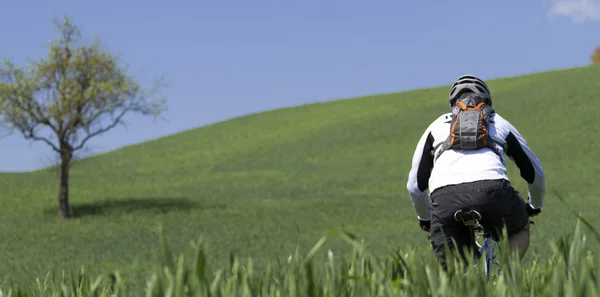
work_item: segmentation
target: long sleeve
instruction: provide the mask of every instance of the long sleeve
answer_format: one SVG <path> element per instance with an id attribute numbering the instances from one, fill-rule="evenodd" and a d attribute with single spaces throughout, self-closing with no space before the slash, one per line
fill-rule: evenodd
<path id="1" fill-rule="evenodd" d="M 516 166 L 519 168 L 521 177 L 528 183 L 528 192 L 531 206 L 536 209 L 543 207 L 545 194 L 545 175 L 544 170 L 539 160 L 533 151 L 529 147 L 524 139 L 515 127 L 509 124 L 509 128 L 510 128 L 508 136 L 506 137 L 507 147 L 506 155 L 515 162 Z"/>
<path id="2" fill-rule="evenodd" d="M 407 189 L 409 194 L 414 208 L 417 214 L 418 219 L 426 221 L 430 219 L 430 214 L 429 207 L 430 203 L 429 196 L 427 192 L 430 175 L 433 167 L 433 157 L 432 153 L 434 140 L 429 127 L 422 136 L 417 144 L 417 146 L 412 159 L 412 166 L 408 176 Z"/>

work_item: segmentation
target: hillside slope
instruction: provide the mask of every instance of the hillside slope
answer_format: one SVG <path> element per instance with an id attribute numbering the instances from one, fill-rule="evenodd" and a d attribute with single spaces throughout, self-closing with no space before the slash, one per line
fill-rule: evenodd
<path id="1" fill-rule="evenodd" d="M 79 218 L 66 222 L 55 220 L 57 188 L 56 173 L 45 170 L 21 174 L 2 174 L 0 185 L 3 190 L 0 218 L 0 274 L 22 279 L 46 272 L 55 265 L 98 264 L 98 269 L 128 268 L 136 257 L 142 264 L 155 254 L 157 223 L 163 224 L 177 251 L 202 234 L 216 254 L 214 261 L 224 261 L 230 250 L 263 260 L 275 254 L 286 256 L 298 245 L 306 248 L 331 229 L 346 227 L 362 237 L 376 250 L 387 251 L 387 245 L 417 244 L 428 249 L 427 234 L 419 231 L 405 186 L 413 150 L 420 135 L 433 119 L 448 110 L 445 87 L 314 104 L 250 115 L 117 150 L 83 160 L 73 167 L 71 195 L 72 207 Z M 595 102 L 600 95 L 600 67 L 585 67 L 489 81 L 496 110 L 515 125 L 538 154 L 547 173 L 547 186 L 560 189 L 572 205 L 598 225 L 600 221 L 595 215 L 599 209 L 597 176 L 600 172 L 598 157 L 600 126 L 596 121 L 600 108 Z M 574 221 L 549 189 L 546 209 L 533 228 L 532 249 L 544 254 L 548 236 L 571 230 Z M 520 191 L 527 189 L 511 164 L 511 176 Z"/>

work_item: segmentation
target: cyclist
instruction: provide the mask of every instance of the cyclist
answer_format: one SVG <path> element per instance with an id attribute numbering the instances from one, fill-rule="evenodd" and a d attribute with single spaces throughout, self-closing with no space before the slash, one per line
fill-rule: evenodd
<path id="1" fill-rule="evenodd" d="M 539 214 L 544 203 L 545 189 L 545 174 L 539 160 L 515 127 L 509 122 L 493 111 L 491 93 L 484 81 L 472 75 L 463 75 L 454 82 L 450 89 L 449 100 L 451 111 L 438 117 L 426 130 L 418 142 L 412 161 L 412 167 L 409 173 L 407 188 L 418 218 L 421 229 L 430 233 L 430 239 L 435 254 L 446 269 L 445 244 L 452 250 L 454 238 L 461 256 L 466 259 L 463 248 L 475 248 L 468 228 L 454 218 L 454 213 L 460 209 L 475 209 L 482 215 L 481 224 L 492 233 L 493 239 L 498 240 L 503 226 L 507 228 L 509 245 L 523 257 L 529 247 L 529 217 Z M 512 159 L 519 169 L 521 177 L 528 183 L 528 204 L 523 200 L 520 195 L 512 186 L 507 175 L 505 155 Z"/>

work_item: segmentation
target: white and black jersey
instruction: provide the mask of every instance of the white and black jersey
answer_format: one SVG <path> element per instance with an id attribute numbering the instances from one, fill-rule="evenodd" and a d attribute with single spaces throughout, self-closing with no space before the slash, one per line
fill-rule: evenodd
<path id="1" fill-rule="evenodd" d="M 418 142 L 412 161 L 412 167 L 409 173 L 407 188 L 418 218 L 425 221 L 430 219 L 429 207 L 430 201 L 428 191 L 432 192 L 439 187 L 481 180 L 504 179 L 509 180 L 506 168 L 506 160 L 500 157 L 489 148 L 471 151 L 447 150 L 434 162 L 435 153 L 447 139 L 450 133 L 451 113 L 447 113 L 435 120 L 426 130 Z M 537 157 L 529 147 L 515 127 L 496 113 L 490 116 L 489 134 L 495 141 L 501 155 L 505 155 L 515 162 L 520 171 L 520 175 L 528 184 L 528 191 L 531 206 L 536 209 L 543 207 L 545 192 L 545 180 L 544 171 Z"/>

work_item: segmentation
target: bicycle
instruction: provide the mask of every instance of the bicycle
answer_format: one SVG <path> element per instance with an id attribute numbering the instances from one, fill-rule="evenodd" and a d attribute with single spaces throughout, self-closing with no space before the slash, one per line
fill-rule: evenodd
<path id="1" fill-rule="evenodd" d="M 482 218 L 481 214 L 475 210 L 457 210 L 454 215 L 454 219 L 461 222 L 470 229 L 471 235 L 471 240 L 474 241 L 477 247 L 477 252 L 476 259 L 479 260 L 483 256 L 485 257 L 484 264 L 484 269 L 486 277 L 489 280 L 491 272 L 491 267 L 494 263 L 499 266 L 497 272 L 499 276 L 501 270 L 500 265 L 496 258 L 494 244 L 495 242 L 492 237 L 490 232 L 483 227 L 479 222 Z M 483 240 L 481 244 L 476 240 L 482 236 Z M 534 225 L 534 222 L 530 220 L 530 224 Z"/>

